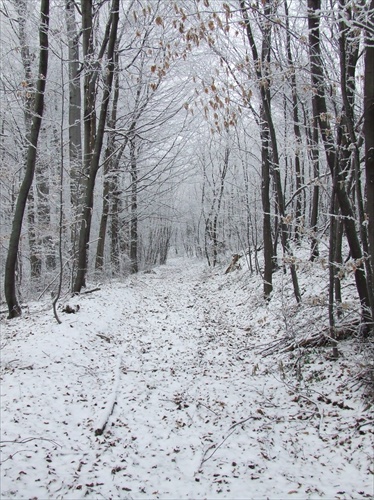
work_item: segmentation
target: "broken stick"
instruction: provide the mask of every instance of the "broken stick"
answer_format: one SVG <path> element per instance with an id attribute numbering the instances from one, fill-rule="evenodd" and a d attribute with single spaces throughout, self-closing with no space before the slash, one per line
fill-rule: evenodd
<path id="1" fill-rule="evenodd" d="M 109 397 L 106 405 L 103 409 L 97 420 L 95 427 L 95 435 L 102 435 L 104 431 L 108 421 L 114 409 L 114 405 L 116 404 L 117 394 L 119 386 L 121 367 L 121 357 L 119 357 L 115 369 L 114 378 L 113 389 Z"/>

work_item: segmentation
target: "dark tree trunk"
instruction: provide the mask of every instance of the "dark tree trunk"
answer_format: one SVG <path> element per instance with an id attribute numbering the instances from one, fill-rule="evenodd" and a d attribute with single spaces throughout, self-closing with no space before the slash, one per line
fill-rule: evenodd
<path id="1" fill-rule="evenodd" d="M 27 210 L 28 232 L 28 239 L 30 254 L 30 263 L 31 279 L 36 280 L 40 277 L 42 269 L 42 260 L 40 256 L 40 247 L 38 246 L 38 242 L 37 227 L 38 223 L 36 217 L 36 215 L 38 212 L 36 204 L 35 194 L 31 185 L 30 188 L 27 199 Z"/>
<path id="2" fill-rule="evenodd" d="M 370 7 L 371 14 L 370 31 L 368 30 L 366 38 L 365 67 L 364 94 L 364 123 L 365 145 L 365 161 L 366 181 L 367 203 L 368 226 L 371 272 L 372 277 L 374 277 L 374 39 L 373 35 L 374 25 L 373 19 L 374 11 L 374 0 L 371 0 Z M 371 303 L 373 320 L 374 320 L 374 304 Z"/>
<path id="3" fill-rule="evenodd" d="M 308 5 L 309 11 L 308 16 L 310 57 L 311 75 L 313 88 L 315 93 L 318 121 L 325 149 L 327 161 L 332 177 L 336 175 L 339 180 L 336 184 L 336 193 L 344 223 L 345 231 L 349 245 L 352 257 L 355 261 L 356 267 L 355 278 L 357 290 L 360 298 L 364 320 L 368 325 L 371 321 L 371 315 L 369 312 L 370 301 L 363 261 L 363 256 L 355 225 L 354 213 L 345 186 L 345 182 L 339 182 L 344 174 L 342 171 L 335 173 L 335 168 L 340 168 L 339 162 L 337 162 L 337 154 L 336 147 L 333 141 L 333 132 L 329 123 L 325 96 L 323 68 L 321 57 L 319 21 L 319 14 L 321 6 L 321 0 L 308 0 Z"/>
<path id="4" fill-rule="evenodd" d="M 34 101 L 34 85 L 31 67 L 32 55 L 31 56 L 26 31 L 26 14 L 28 10 L 28 4 L 27 0 L 15 0 L 15 7 L 17 12 L 18 32 L 18 37 L 20 45 L 20 51 L 24 73 L 25 90 L 23 95 L 24 107 L 25 141 L 24 140 L 25 158 L 26 163 L 28 147 L 30 139 Z M 37 226 L 36 214 L 38 213 L 37 198 L 31 188 L 28 195 L 27 205 L 28 237 L 30 259 L 31 277 L 37 279 L 41 276 L 42 260 L 40 256 L 40 248 L 38 248 L 38 238 L 36 226 Z"/>
<path id="5" fill-rule="evenodd" d="M 110 197 L 115 188 L 113 181 L 113 167 L 117 165 L 117 161 L 114 155 L 115 151 L 115 131 L 114 133 L 117 117 L 117 107 L 119 95 L 119 83 L 118 70 L 115 79 L 115 87 L 112 105 L 111 117 L 108 123 L 108 127 L 111 131 L 108 136 L 108 140 L 105 153 L 104 168 L 103 204 L 99 233 L 99 238 L 97 246 L 95 267 L 96 271 L 102 269 L 104 264 L 104 252 L 110 206 Z M 115 55 L 115 65 L 118 69 L 118 53 L 116 50 Z"/>
<path id="6" fill-rule="evenodd" d="M 15 277 L 16 265 L 23 219 L 28 195 L 33 182 L 36 160 L 38 141 L 44 108 L 44 95 L 46 83 L 48 64 L 48 54 L 49 4 L 49 0 L 41 0 L 41 21 L 39 31 L 40 50 L 38 76 L 34 106 L 34 113 L 30 132 L 25 174 L 21 185 L 16 204 L 5 269 L 5 295 L 9 312 L 9 318 L 17 317 L 22 313 L 16 296 Z"/>
<path id="7" fill-rule="evenodd" d="M 119 215 L 121 208 L 121 192 L 118 187 L 119 181 L 119 177 L 117 172 L 113 177 L 113 185 L 117 187 L 115 189 L 112 193 L 111 223 L 110 224 L 110 250 L 111 270 L 112 276 L 117 274 L 120 268 L 120 245 L 121 236 L 120 220 Z"/>
<path id="8" fill-rule="evenodd" d="M 278 147 L 275 128 L 272 115 L 271 108 L 270 81 L 266 69 L 270 60 L 270 47 L 271 23 L 265 22 L 263 30 L 263 46 L 261 60 L 259 57 L 249 18 L 248 11 L 244 0 L 239 0 L 240 7 L 245 25 L 247 38 L 251 48 L 253 60 L 260 90 L 262 104 L 269 132 L 272 150 L 272 157 L 273 161 L 272 170 L 276 192 L 276 199 L 280 223 L 281 240 L 284 253 L 289 257 L 290 265 L 290 269 L 295 298 L 298 303 L 302 300 L 299 288 L 296 270 L 293 259 L 288 240 L 288 225 L 285 215 L 285 206 L 282 188 Z M 271 5 L 269 0 L 265 0 L 264 7 L 265 17 L 268 17 L 271 12 Z"/>
<path id="9" fill-rule="evenodd" d="M 94 150 L 92 156 L 90 152 L 91 148 L 91 142 L 93 130 L 87 125 L 87 133 L 90 137 L 85 136 L 85 158 L 89 167 L 89 174 L 86 189 L 84 204 L 82 225 L 80 231 L 78 255 L 78 267 L 73 289 L 74 293 L 79 293 L 85 285 L 87 271 L 88 251 L 92 217 L 94 188 L 97 174 L 100 166 L 100 158 L 104 137 L 104 132 L 107 115 L 107 111 L 112 87 L 114 72 L 114 55 L 118 24 L 119 12 L 119 0 L 113 0 L 111 14 L 111 27 L 108 45 L 108 51 L 107 56 L 108 64 L 102 100 L 98 125 L 94 143 Z M 92 94 L 88 89 L 88 96 L 84 96 L 89 100 L 92 98 Z M 90 117 L 86 116 L 88 122 Z"/>
<path id="10" fill-rule="evenodd" d="M 73 0 L 66 0 L 65 7 L 65 14 L 68 40 L 69 92 L 69 161 L 70 183 L 70 197 L 72 213 L 71 235 L 70 235 L 72 247 L 72 277 L 75 273 L 77 257 L 77 242 L 79 230 L 79 218 L 82 212 L 83 196 L 83 192 L 85 184 L 82 165 L 82 105 L 80 67 L 79 35 L 75 18 L 75 4 Z"/>
<path id="11" fill-rule="evenodd" d="M 310 136 L 311 156 L 313 167 L 314 184 L 313 188 L 312 205 L 310 221 L 311 235 L 311 254 L 310 259 L 312 262 L 319 257 L 318 234 L 318 227 L 319 195 L 319 150 L 318 146 L 319 140 L 317 109 L 315 103 L 315 98 L 313 95 L 312 99 L 313 117 L 312 130 Z"/>
<path id="12" fill-rule="evenodd" d="M 138 263 L 138 172 L 137 165 L 136 142 L 134 137 L 130 141 L 130 163 L 131 185 L 131 209 L 130 232 L 130 270 L 131 274 L 137 273 L 139 268 Z"/>
<path id="13" fill-rule="evenodd" d="M 346 5 L 346 0 L 339 0 L 340 8 L 341 9 L 339 26 L 340 38 L 339 36 L 341 85 L 341 89 L 343 100 L 342 123 L 346 130 L 345 135 L 342 139 L 343 145 L 342 151 L 345 162 L 342 167 L 348 170 L 350 161 L 353 165 L 355 180 L 355 190 L 359 221 L 359 231 L 363 250 L 365 257 L 365 267 L 368 286 L 369 299 L 374 313 L 373 279 L 370 261 L 367 257 L 369 254 L 369 245 L 362 190 L 360 157 L 359 148 L 362 143 L 360 138 L 357 137 L 356 130 L 357 125 L 355 121 L 354 113 L 356 78 L 356 68 L 359 56 L 359 48 L 354 31 L 354 15 L 349 5 Z"/>
<path id="14" fill-rule="evenodd" d="M 297 195 L 295 201 L 295 239 L 300 240 L 300 226 L 302 223 L 302 218 L 303 214 L 302 209 L 302 191 L 301 187 L 303 174 L 302 173 L 302 168 L 300 156 L 302 145 L 302 141 L 299 117 L 299 110 L 297 92 L 296 72 L 294 67 L 291 49 L 291 39 L 289 25 L 289 20 L 287 0 L 285 0 L 284 5 L 285 9 L 286 27 L 287 53 L 287 57 L 290 70 L 290 78 L 292 97 L 293 125 L 296 142 L 295 147 L 295 156 L 294 160 L 295 164 L 295 187 Z"/>
<path id="15" fill-rule="evenodd" d="M 66 0 L 65 10 L 68 41 L 69 75 L 69 149 L 71 202 L 75 218 L 78 214 L 79 207 L 82 201 L 82 192 L 83 188 L 82 181 L 82 145 L 81 122 L 81 93 L 80 82 L 79 59 L 79 36 L 75 19 L 74 0 Z"/>
<path id="16" fill-rule="evenodd" d="M 271 230 L 271 218 L 270 214 L 271 210 L 270 197 L 270 163 L 269 150 L 270 144 L 269 133 L 264 116 L 261 122 L 261 143 L 262 171 L 261 180 L 262 184 L 261 188 L 263 217 L 263 237 L 264 253 L 264 278 L 263 289 L 265 299 L 269 299 L 273 288 L 272 285 L 273 263 L 273 246 Z"/>

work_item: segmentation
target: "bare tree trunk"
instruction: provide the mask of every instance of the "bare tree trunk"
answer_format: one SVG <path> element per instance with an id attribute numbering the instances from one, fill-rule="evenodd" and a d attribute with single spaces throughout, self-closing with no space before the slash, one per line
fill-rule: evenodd
<path id="1" fill-rule="evenodd" d="M 246 213 L 245 236 L 246 234 L 245 243 L 245 257 L 249 265 L 250 271 L 252 275 L 253 272 L 252 253 L 251 230 L 251 215 L 250 217 L 251 212 L 249 192 L 249 179 L 248 170 L 245 165 L 243 169 L 243 174 L 245 190 L 245 205 Z"/>
<path id="2" fill-rule="evenodd" d="M 366 34 L 365 70 L 364 91 L 364 123 L 365 145 L 365 161 L 366 181 L 367 203 L 368 225 L 371 271 L 374 278 L 374 40 L 373 35 L 374 25 L 373 21 L 374 9 L 374 0 L 371 0 L 370 6 L 371 18 L 369 15 L 370 23 L 370 29 Z M 374 321 L 374 303 L 371 304 L 372 318 Z"/>
<path id="3" fill-rule="evenodd" d="M 82 161 L 82 139 L 81 118 L 82 105 L 79 54 L 79 34 L 77 28 L 75 17 L 75 4 L 73 0 L 66 0 L 65 7 L 65 13 L 68 43 L 69 89 L 69 106 L 68 110 L 69 118 L 69 149 L 70 197 L 72 213 L 71 238 L 73 262 L 72 267 L 72 274 L 74 277 L 77 257 L 76 252 L 78 233 L 79 218 L 82 212 L 83 192 L 85 183 L 83 174 Z"/>
<path id="4" fill-rule="evenodd" d="M 319 23 L 319 19 L 321 4 L 321 0 L 308 0 L 309 14 L 308 12 L 309 35 L 310 59 L 312 84 L 315 94 L 319 126 L 324 144 L 327 161 L 332 177 L 336 175 L 339 180 L 336 184 L 336 193 L 340 207 L 344 222 L 345 230 L 351 253 L 352 258 L 355 259 L 356 270 L 355 275 L 356 286 L 360 298 L 364 322 L 369 325 L 372 320 L 369 312 L 370 302 L 361 247 L 357 234 L 352 206 L 345 188 L 345 183 L 340 181 L 343 173 L 340 171 L 335 175 L 335 169 L 340 167 L 336 157 L 337 155 L 336 147 L 333 141 L 333 132 L 329 123 L 325 96 L 323 68 L 321 57 Z"/>
<path id="5" fill-rule="evenodd" d="M 114 133 L 117 117 L 117 109 L 119 94 L 119 75 L 117 70 L 115 78 L 115 87 L 112 105 L 112 110 L 110 119 L 108 122 L 108 127 L 110 130 L 108 137 L 107 145 L 105 153 L 104 168 L 103 204 L 99 233 L 99 238 L 97 246 L 95 267 L 96 271 L 102 269 L 104 264 L 104 253 L 106 236 L 110 205 L 110 198 L 115 186 L 113 183 L 113 167 L 117 165 L 117 161 L 114 155 L 115 131 Z M 116 50 L 115 55 L 115 65 L 118 70 L 118 53 Z"/>
<path id="6" fill-rule="evenodd" d="M 87 183 L 84 204 L 82 226 L 81 224 L 79 243 L 78 268 L 73 288 L 74 293 L 79 293 L 85 285 L 87 270 L 89 238 L 90 238 L 92 216 L 93 204 L 93 197 L 96 178 L 100 165 L 100 158 L 103 142 L 105 125 L 107 118 L 107 112 L 112 86 L 115 66 L 114 63 L 114 54 L 117 35 L 119 12 L 119 0 L 113 0 L 111 14 L 111 26 L 109 38 L 107 58 L 108 62 L 107 74 L 103 94 L 97 131 L 94 143 L 94 150 L 92 156 L 90 152 L 92 136 L 93 131 L 91 125 L 85 122 L 87 128 L 85 136 L 85 160 L 89 166 L 89 175 Z M 92 92 L 87 89 L 88 95 L 85 96 L 91 107 Z M 90 19 L 87 20 L 88 26 L 92 26 L 92 16 L 90 25 Z M 90 116 L 86 116 L 88 123 L 90 120 Z"/>
<path id="7" fill-rule="evenodd" d="M 248 11 L 244 0 L 239 0 L 240 7 L 245 25 L 247 38 L 251 48 L 256 74 L 260 89 L 261 99 L 269 133 L 271 142 L 273 161 L 273 175 L 276 191 L 276 199 L 280 221 L 281 240 L 284 253 L 290 257 L 290 269 L 294 292 L 297 303 L 301 302 L 301 296 L 297 277 L 296 268 L 293 262 L 292 253 L 289 246 L 288 237 L 288 224 L 286 220 L 280 172 L 280 165 L 276 133 L 272 116 L 271 107 L 270 82 L 267 73 L 267 64 L 270 59 L 270 46 L 271 22 L 266 22 L 263 28 L 263 46 L 261 60 L 259 57 L 249 18 Z M 266 0 L 264 6 L 265 17 L 268 17 L 271 11 L 271 3 Z"/>
<path id="8" fill-rule="evenodd" d="M 45 90 L 48 66 L 48 54 L 49 48 L 48 44 L 49 14 L 49 0 L 41 0 L 41 21 L 39 31 L 40 48 L 38 76 L 34 106 L 34 113 L 30 132 L 25 174 L 21 185 L 16 204 L 5 269 L 5 294 L 9 312 L 9 318 L 18 317 L 21 313 L 21 309 L 18 303 L 16 295 L 15 278 L 16 265 L 23 220 L 27 199 L 34 178 L 38 141 L 44 108 L 44 94 Z"/>
<path id="9" fill-rule="evenodd" d="M 335 250 L 333 260 L 335 267 L 334 283 L 335 295 L 335 302 L 337 306 L 337 312 L 338 316 L 341 316 L 342 310 L 341 303 L 342 305 L 342 296 L 341 279 L 340 274 L 338 270 L 341 269 L 343 263 L 342 256 L 342 244 L 344 229 L 343 223 L 338 215 L 336 222 L 335 239 Z"/>
<path id="10" fill-rule="evenodd" d="M 224 190 L 225 182 L 229 164 L 229 157 L 230 151 L 228 145 L 225 149 L 223 164 L 219 169 L 219 185 L 217 189 L 214 185 L 213 192 L 213 199 L 211 203 L 211 207 L 208 215 L 205 221 L 205 250 L 209 266 L 216 267 L 218 260 L 218 249 L 219 245 L 218 232 L 218 221 L 220 213 Z M 212 249 L 211 256 L 208 247 L 208 238 L 211 242 Z"/>
<path id="11" fill-rule="evenodd" d="M 319 193 L 320 189 L 319 182 L 319 150 L 318 146 L 319 140 L 318 122 L 317 115 L 317 110 L 315 102 L 315 97 L 313 94 L 312 99 L 313 116 L 312 121 L 312 129 L 310 133 L 309 141 L 311 152 L 311 156 L 314 180 L 315 179 L 313 188 L 312 205 L 310 220 L 310 227 L 312 235 L 311 238 L 311 254 L 310 259 L 312 262 L 319 256 L 318 235 L 317 236 L 318 224 L 319 200 L 320 198 Z"/>
<path id="12" fill-rule="evenodd" d="M 160 255 L 159 259 L 160 265 L 162 265 L 166 264 L 167 260 L 168 253 L 170 248 L 170 242 L 172 233 L 171 228 L 169 225 L 167 225 L 160 228 Z"/>
<path id="13" fill-rule="evenodd" d="M 302 223 L 302 216 L 304 215 L 302 212 L 302 192 L 301 188 L 302 182 L 302 169 L 300 157 L 302 141 L 299 117 L 299 113 L 296 76 L 291 49 L 291 41 L 289 25 L 289 17 L 287 0 L 285 0 L 284 3 L 285 10 L 286 28 L 287 53 L 288 63 L 291 71 L 290 74 L 290 78 L 292 97 L 293 123 L 295 137 L 296 141 L 295 148 L 295 176 L 296 184 L 295 186 L 297 194 L 295 201 L 295 239 L 300 240 L 300 226 Z"/>
<path id="14" fill-rule="evenodd" d="M 82 105 L 81 100 L 80 75 L 79 66 L 79 35 L 77 29 L 75 18 L 75 8 L 73 0 L 66 0 L 65 10 L 68 41 L 69 89 L 69 149 L 71 202 L 75 217 L 78 213 L 78 209 L 82 200 L 82 192 L 83 188 L 82 181 L 82 145 L 81 122 L 81 109 Z"/>
<path id="15" fill-rule="evenodd" d="M 18 30 L 18 37 L 20 45 L 20 51 L 24 72 L 24 114 L 25 136 L 24 146 L 25 148 L 25 162 L 26 160 L 32 123 L 33 108 L 35 95 L 34 83 L 32 75 L 31 62 L 32 57 L 30 53 L 30 48 L 27 40 L 26 29 L 26 14 L 28 10 L 28 4 L 27 0 L 15 0 L 15 7 L 17 12 Z M 28 195 L 27 211 L 28 227 L 28 238 L 30 253 L 30 257 L 31 277 L 36 279 L 40 277 L 42 265 L 42 261 L 40 255 L 40 248 L 38 248 L 38 240 L 36 227 L 37 225 L 36 217 L 37 211 L 37 202 L 35 194 L 31 188 Z"/>
<path id="16" fill-rule="evenodd" d="M 364 264 L 365 266 L 369 297 L 373 313 L 374 312 L 373 277 L 369 257 L 369 246 L 362 190 L 360 156 L 359 150 L 361 141 L 357 136 L 356 131 L 356 126 L 354 114 L 356 82 L 356 68 L 359 56 L 359 45 L 356 40 L 354 30 L 354 15 L 349 5 L 346 5 L 346 0 L 339 0 L 341 12 L 341 19 L 339 23 L 339 45 L 341 84 L 341 90 L 343 99 L 342 122 L 347 129 L 345 145 L 343 152 L 348 161 L 352 161 L 355 178 L 355 190 L 359 221 L 359 232 L 365 260 Z"/>
<path id="17" fill-rule="evenodd" d="M 137 165 L 136 142 L 135 137 L 130 139 L 130 163 L 131 185 L 131 209 L 130 232 L 130 270 L 131 274 L 137 273 L 139 268 L 138 263 L 138 169 Z"/>
<path id="18" fill-rule="evenodd" d="M 119 179 L 118 173 L 117 172 L 113 179 L 113 185 L 117 187 L 115 189 L 112 193 L 111 223 L 110 226 L 110 251 L 111 269 L 112 275 L 116 275 L 120 268 L 120 242 L 121 236 L 120 220 L 119 215 L 121 207 L 121 200 L 120 195 L 121 193 L 118 187 Z"/>
<path id="19" fill-rule="evenodd" d="M 270 143 L 269 131 L 267 127 L 266 119 L 262 115 L 261 126 L 261 139 L 262 171 L 261 180 L 262 184 L 261 188 L 263 217 L 263 234 L 264 256 L 264 280 L 263 287 L 265 299 L 269 299 L 273 288 L 272 284 L 273 264 L 273 246 L 271 230 L 271 222 L 270 185 L 270 162 L 269 151 Z"/>
<path id="20" fill-rule="evenodd" d="M 37 210 L 34 190 L 32 186 L 31 186 L 28 194 L 27 203 L 28 236 L 29 249 L 30 253 L 30 264 L 31 278 L 36 280 L 40 278 L 42 267 L 42 261 L 40 257 L 40 249 L 38 245 L 37 225 L 38 225 L 36 218 Z"/>

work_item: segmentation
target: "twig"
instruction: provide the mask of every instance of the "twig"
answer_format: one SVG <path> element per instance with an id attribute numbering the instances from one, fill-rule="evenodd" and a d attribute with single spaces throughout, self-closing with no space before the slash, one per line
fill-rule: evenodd
<path id="1" fill-rule="evenodd" d="M 21 449 L 23 450 L 19 450 L 14 453 L 9 455 L 8 457 L 3 460 L 0 461 L 0 464 L 2 464 L 6 462 L 7 460 L 12 459 L 13 459 L 14 456 L 19 453 L 26 452 L 31 453 L 29 452 L 36 453 L 36 450 Z"/>
<path id="2" fill-rule="evenodd" d="M 79 295 L 89 294 L 94 292 L 96 291 L 100 291 L 101 289 L 100 287 L 96 287 L 96 288 L 89 290 L 84 291 L 79 293 L 75 293 L 73 294 L 74 296 Z"/>
<path id="3" fill-rule="evenodd" d="M 325 439 L 323 438 L 321 430 L 323 422 L 323 412 L 320 408 L 317 402 L 316 402 L 307 396 L 306 396 L 300 392 L 300 391 L 283 380 L 284 385 L 290 389 L 293 393 L 302 398 L 306 400 L 312 404 L 317 408 L 317 416 L 319 416 L 318 435 L 320 439 L 324 441 Z M 314 391 L 315 392 L 323 397 L 324 397 L 320 392 Z"/>
<path id="4" fill-rule="evenodd" d="M 117 393 L 118 391 L 120 378 L 121 368 L 121 356 L 119 356 L 115 369 L 113 390 L 108 399 L 106 406 L 99 416 L 97 422 L 95 426 L 95 435 L 102 435 L 106 426 L 110 416 L 113 412 L 117 397 Z"/>
<path id="5" fill-rule="evenodd" d="M 62 448 L 62 445 L 61 445 L 55 441 L 50 439 L 39 437 L 28 437 L 30 438 L 26 438 L 19 440 L 2 440 L 1 439 L 0 444 L 5 443 L 24 444 L 31 441 L 35 440 L 39 440 L 46 441 L 50 442 L 59 447 Z"/>
<path id="6" fill-rule="evenodd" d="M 213 456 L 216 452 L 227 440 L 234 432 L 237 426 L 244 424 L 246 422 L 251 419 L 259 420 L 261 418 L 256 416 L 251 415 L 245 419 L 242 420 L 234 424 L 228 429 L 228 433 L 226 437 L 217 445 L 213 444 L 205 451 L 199 468 L 201 468 L 203 464 L 213 457 Z M 208 453 L 212 448 L 214 448 L 213 452 L 208 456 L 206 456 Z"/>
<path id="7" fill-rule="evenodd" d="M 357 429 L 360 429 L 365 426 L 368 425 L 370 425 L 374 423 L 374 420 L 370 420 L 370 421 L 365 422 L 357 427 L 359 428 Z"/>
<path id="8" fill-rule="evenodd" d="M 206 409 L 210 411 L 215 415 L 218 417 L 221 416 L 209 407 L 203 403 L 199 401 L 198 400 L 197 404 L 202 406 L 206 408 Z"/>
<path id="9" fill-rule="evenodd" d="M 111 342 L 112 338 L 107 336 L 103 334 L 98 333 L 97 336 L 109 343 Z"/>

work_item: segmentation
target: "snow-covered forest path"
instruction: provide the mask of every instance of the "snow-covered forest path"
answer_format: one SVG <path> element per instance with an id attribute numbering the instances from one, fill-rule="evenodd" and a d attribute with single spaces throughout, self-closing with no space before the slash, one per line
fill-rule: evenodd
<path id="1" fill-rule="evenodd" d="M 359 394 L 349 402 L 337 377 L 344 378 L 349 372 L 348 362 L 328 371 L 323 351 L 313 352 L 304 368 L 304 384 L 285 376 L 282 357 L 262 357 L 254 346 L 271 341 L 271 337 L 261 338 L 261 328 L 253 328 L 266 322 L 258 280 L 248 284 L 248 274 L 223 275 L 222 271 L 208 271 L 203 263 L 176 258 L 166 266 L 130 278 L 124 282 L 103 286 L 100 291 L 74 299 L 72 305 L 80 303 L 78 314 L 60 314 L 64 324 L 58 326 L 48 309 L 43 312 L 40 303 L 32 305 L 20 319 L 2 322 L 2 426 L 1 431 L 2 473 L 1 498 L 55 499 L 210 498 L 364 498 L 372 495 L 372 477 L 369 470 L 372 450 L 368 427 L 360 427 L 365 412 Z M 94 434 L 115 388 L 116 404 L 102 435 Z M 313 384 L 323 381 L 324 393 L 318 392 Z"/>

